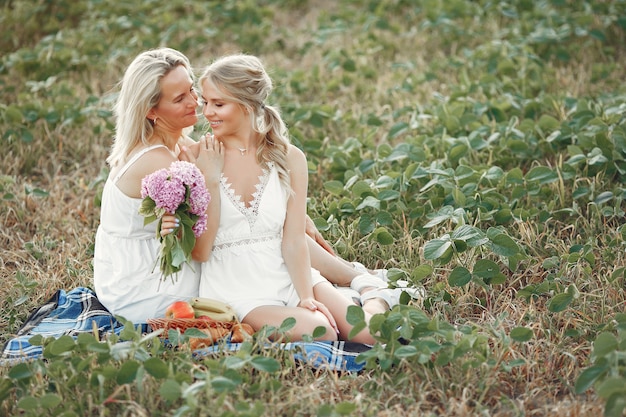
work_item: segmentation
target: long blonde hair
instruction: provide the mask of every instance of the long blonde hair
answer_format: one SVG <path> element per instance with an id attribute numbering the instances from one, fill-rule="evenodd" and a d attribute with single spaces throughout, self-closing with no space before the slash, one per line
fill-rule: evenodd
<path id="1" fill-rule="evenodd" d="M 146 145 L 154 132 L 154 122 L 148 119 L 147 115 L 151 108 L 157 105 L 161 97 L 161 89 L 160 82 L 162 78 L 178 66 L 184 66 L 193 80 L 193 73 L 188 58 L 180 52 L 170 48 L 159 48 L 141 53 L 134 59 L 127 69 L 121 81 L 121 87 L 113 111 L 116 121 L 114 141 L 107 163 L 112 167 L 125 160 L 131 151 L 140 141 Z"/>
<path id="2" fill-rule="evenodd" d="M 210 82 L 215 88 L 227 95 L 230 99 L 246 108 L 250 116 L 253 129 L 260 134 L 262 139 L 258 146 L 256 156 L 259 163 L 273 162 L 277 170 L 282 185 L 285 190 L 290 191 L 290 179 L 287 167 L 287 155 L 290 143 L 287 129 L 277 107 L 266 104 L 266 100 L 271 92 L 273 87 L 272 81 L 258 57 L 244 54 L 236 54 L 222 57 L 210 64 L 203 72 L 199 79 L 200 87 L 206 81 Z"/>

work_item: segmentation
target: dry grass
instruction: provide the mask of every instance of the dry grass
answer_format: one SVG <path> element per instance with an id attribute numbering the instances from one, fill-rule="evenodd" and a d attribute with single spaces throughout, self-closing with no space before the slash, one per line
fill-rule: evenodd
<path id="1" fill-rule="evenodd" d="M 570 221 L 552 219 L 542 224 L 532 221 L 519 221 L 506 226 L 529 256 L 516 271 L 507 271 L 507 283 L 487 290 L 475 285 L 461 288 L 449 287 L 444 266 L 423 281 L 434 301 L 428 313 L 446 322 L 473 327 L 486 343 L 484 363 L 469 365 L 465 360 L 431 368 L 414 363 L 403 363 L 389 372 L 368 371 L 356 376 L 314 371 L 296 366 L 285 368 L 278 377 L 283 388 L 256 396 L 265 404 L 267 415 L 316 415 L 318 404 L 354 403 L 354 415 L 373 416 L 523 416 L 601 416 L 604 403 L 592 394 L 573 395 L 573 382 L 587 364 L 593 338 L 612 317 L 626 307 L 623 277 L 613 282 L 608 279 L 616 267 L 626 264 L 624 250 L 615 251 L 609 242 L 622 240 L 617 223 L 605 222 L 582 207 L 583 215 Z M 328 16 L 345 13 L 345 7 L 333 1 L 311 1 L 295 10 L 272 8 L 275 28 L 266 44 L 284 44 L 265 53 L 262 59 L 278 74 L 306 73 L 308 90 L 298 92 L 288 80 L 277 79 L 278 100 L 296 106 L 327 104 L 341 112 L 337 120 L 329 121 L 323 130 L 301 123 L 296 125 L 306 134 L 332 143 L 372 134 L 372 146 L 384 142 L 390 125 L 398 120 L 392 113 L 405 105 L 415 109 L 403 118 L 417 117 L 423 104 L 433 102 L 436 94 L 447 96 L 462 84 L 463 71 L 446 66 L 450 56 L 461 56 L 460 48 L 479 45 L 480 38 L 463 45 L 432 37 L 406 24 L 407 16 L 385 16 L 391 26 L 400 28 L 397 33 L 368 27 L 361 18 L 353 27 L 318 40 L 321 23 L 329 24 Z M 0 204 L 0 339 L 3 343 L 15 333 L 30 310 L 46 301 L 56 290 L 91 285 L 93 240 L 99 220 L 99 208 L 94 202 L 103 184 L 98 183 L 111 137 L 110 125 L 90 114 L 91 120 L 78 127 L 49 128 L 44 122 L 37 126 L 35 141 L 21 144 L 1 142 L 8 151 L 0 154 L 0 194 L 7 196 Z M 395 267 L 410 270 L 423 261 L 422 246 L 440 230 L 434 230 L 427 236 L 417 236 L 404 219 L 396 219 L 397 243 L 385 248 L 357 234 L 356 218 L 353 223 L 339 223 L 326 235 L 348 259 L 356 258 L 372 267 Z M 622 50 L 605 59 L 611 75 L 597 81 L 597 57 L 582 51 L 569 64 L 546 62 L 543 71 L 558 82 L 545 85 L 545 94 L 581 97 L 610 92 L 624 76 L 626 57 Z M 125 66 L 121 60 L 111 61 L 105 71 L 95 67 L 68 80 L 78 99 L 110 93 Z M 517 296 L 518 290 L 550 279 L 562 287 L 575 283 L 581 294 L 564 313 L 549 313 L 547 302 L 554 291 L 527 301 Z M 545 270 L 541 264 L 547 257 L 565 258 L 573 244 L 591 244 L 596 264 L 565 262 L 560 270 Z M 196 48 L 188 53 L 198 68 L 220 54 L 241 51 L 234 40 Z M 354 74 L 327 65 L 338 51 L 349 51 L 358 69 Z M 346 127 L 341 116 L 353 121 L 372 113 L 380 116 L 384 123 L 372 132 L 357 124 Z M 533 330 L 534 338 L 526 343 L 515 343 L 507 337 L 511 329 L 522 325 Z M 322 201 L 321 211 L 328 198 L 320 187 L 325 179 L 322 162 L 319 175 L 312 175 L 312 197 Z M 148 405 L 130 401 L 119 403 L 126 415 L 149 415 Z M 481 28 L 487 39 L 495 38 L 501 23 L 493 20 Z M 235 402 L 247 400 L 243 392 L 223 399 L 224 409 L 236 410 Z M 486 93 L 478 89 L 467 96 L 473 100 L 485 99 Z M 398 88 L 405 79 L 414 84 L 414 92 Z M 7 100 L 19 100 L 18 93 L 6 93 Z M 442 71 L 425 80 L 435 67 Z M 509 368 L 511 362 L 520 359 L 525 361 Z M 446 291 L 451 299 L 439 297 Z M 554 111 L 564 116 L 563 108 Z M 312 41 L 320 44 L 306 47 Z"/>

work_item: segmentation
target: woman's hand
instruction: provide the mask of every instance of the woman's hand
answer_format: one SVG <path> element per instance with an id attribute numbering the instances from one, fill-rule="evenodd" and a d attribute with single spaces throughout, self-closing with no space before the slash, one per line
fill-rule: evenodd
<path id="1" fill-rule="evenodd" d="M 212 134 L 207 134 L 201 138 L 201 140 L 195 144 L 183 147 L 179 155 L 179 159 L 194 163 L 201 171 L 204 175 L 207 183 L 218 183 L 221 174 L 224 162 L 224 155 L 222 143 L 216 139 Z"/>
<path id="2" fill-rule="evenodd" d="M 165 214 L 162 218 L 160 234 L 162 238 L 163 237 L 173 232 L 179 227 L 180 223 L 180 219 L 172 214 Z"/>
<path id="3" fill-rule="evenodd" d="M 337 326 L 336 322 L 334 318 L 326 306 L 313 298 L 306 298 L 300 300 L 299 307 L 307 309 L 313 311 L 320 311 L 328 320 L 337 333 L 339 335 L 339 330 Z"/>
<path id="4" fill-rule="evenodd" d="M 331 255 L 335 256 L 335 253 L 331 245 L 325 240 L 316 227 L 314 223 L 311 218 L 307 214 L 306 219 L 305 230 L 307 235 L 308 235 L 318 244 L 325 250 L 331 254 Z"/>

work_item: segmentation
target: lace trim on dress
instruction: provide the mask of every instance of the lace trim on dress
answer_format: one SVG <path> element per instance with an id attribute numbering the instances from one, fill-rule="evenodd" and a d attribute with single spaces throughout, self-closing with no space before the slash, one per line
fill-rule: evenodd
<path id="1" fill-rule="evenodd" d="M 262 172 L 259 176 L 259 181 L 255 186 L 256 190 L 252 195 L 253 198 L 249 207 L 246 206 L 240 195 L 236 195 L 229 182 L 226 176 L 221 175 L 220 182 L 229 199 L 246 218 L 251 229 L 257 220 L 259 207 L 263 193 L 269 181 L 270 173 L 274 166 L 273 162 L 269 162 L 266 168 L 262 168 Z"/>
<path id="2" fill-rule="evenodd" d="M 234 247 L 246 246 L 255 244 L 259 243 L 263 243 L 275 240 L 281 240 L 282 238 L 281 233 L 272 233 L 268 235 L 254 236 L 248 238 L 235 241 L 218 244 L 213 247 L 213 252 L 230 249 Z"/>

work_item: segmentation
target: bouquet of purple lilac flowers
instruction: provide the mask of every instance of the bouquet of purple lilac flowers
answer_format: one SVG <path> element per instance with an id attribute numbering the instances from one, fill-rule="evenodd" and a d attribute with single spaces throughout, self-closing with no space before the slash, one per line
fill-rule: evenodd
<path id="1" fill-rule="evenodd" d="M 162 169 L 148 175 L 142 180 L 141 195 L 143 199 L 139 213 L 145 217 L 144 226 L 158 219 L 157 236 L 161 243 L 158 261 L 164 279 L 178 273 L 182 267 L 183 263 L 191 261 L 191 253 L 197 239 L 207 228 L 207 216 L 206 212 L 211 196 L 206 187 L 204 177 L 198 168 L 192 163 L 184 161 L 174 161 L 169 169 Z M 164 236 L 160 235 L 162 218 L 166 213 L 173 214 L 180 220 L 180 229 Z"/>

